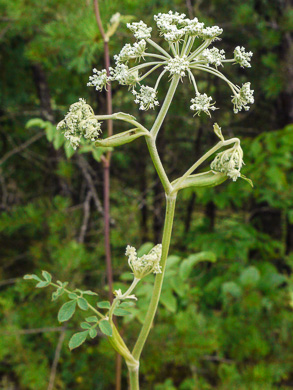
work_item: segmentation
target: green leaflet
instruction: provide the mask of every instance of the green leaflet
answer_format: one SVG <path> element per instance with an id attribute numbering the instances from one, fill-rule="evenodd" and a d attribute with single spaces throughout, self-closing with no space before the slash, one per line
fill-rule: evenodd
<path id="1" fill-rule="evenodd" d="M 112 336 L 112 328 L 109 322 L 110 321 L 104 320 L 103 320 L 99 322 L 99 327 L 102 333 L 108 336 Z"/>
<path id="2" fill-rule="evenodd" d="M 64 322 L 69 320 L 73 315 L 76 309 L 76 300 L 72 300 L 70 301 L 65 303 L 60 309 L 58 313 L 58 318 L 59 322 Z"/>
<path id="3" fill-rule="evenodd" d="M 78 347 L 85 342 L 86 339 L 89 333 L 89 332 L 87 329 L 86 331 L 80 332 L 77 333 L 72 336 L 69 342 L 69 346 L 70 350 L 72 350 Z"/>
<path id="4" fill-rule="evenodd" d="M 77 301 L 77 303 L 80 309 L 85 310 L 89 309 L 88 308 L 88 304 L 87 301 L 83 298 L 78 298 Z"/>

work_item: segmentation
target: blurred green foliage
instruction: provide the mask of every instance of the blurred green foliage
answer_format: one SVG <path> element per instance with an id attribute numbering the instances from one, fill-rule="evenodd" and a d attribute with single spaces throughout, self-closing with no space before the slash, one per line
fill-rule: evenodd
<path id="1" fill-rule="evenodd" d="M 220 107 L 211 118 L 193 118 L 188 109 L 191 92 L 187 83 L 180 86 L 159 139 L 159 148 L 169 175 L 175 179 L 208 148 L 218 141 L 212 131 L 212 124 L 218 121 L 225 136 L 237 136 L 242 139 L 245 162 L 243 173 L 254 181 L 254 190 L 245 181 L 225 182 L 222 186 L 204 190 L 185 189 L 179 196 L 170 258 L 159 313 L 144 352 L 141 377 L 142 389 L 169 390 L 264 390 L 293 388 L 293 279 L 293 203 L 292 150 L 293 144 L 292 7 L 289 1 L 249 0 L 244 2 L 239 0 L 186 1 L 140 0 L 107 1 L 101 0 L 101 13 L 105 26 L 116 11 L 122 14 L 120 26 L 110 42 L 111 55 L 116 54 L 124 43 L 131 39 L 125 25 L 129 20 L 142 20 L 153 26 L 152 14 L 173 9 L 196 17 L 208 24 L 216 24 L 224 28 L 222 47 L 231 54 L 235 46 L 241 45 L 254 52 L 252 68 L 247 71 L 234 67 L 224 67 L 239 84 L 251 80 L 257 100 L 251 111 L 235 116 L 232 112 L 229 93 L 225 85 L 217 84 L 208 76 L 198 83 L 212 94 Z M 1 290 L 0 389 L 47 390 L 51 367 L 60 334 L 56 303 L 52 302 L 50 289 L 35 290 L 32 284 L 21 280 L 23 274 L 48 270 L 55 278 L 70 282 L 71 287 L 99 291 L 101 300 L 107 299 L 103 239 L 103 221 L 92 193 L 89 202 L 89 214 L 84 235 L 81 228 L 85 223 L 86 200 L 90 190 L 86 174 L 91 176 L 98 198 L 102 199 L 102 170 L 99 160 L 101 155 L 84 145 L 79 154 L 62 145 L 63 139 L 56 134 L 55 126 L 70 105 L 80 97 L 86 98 L 98 113 L 105 112 L 105 96 L 85 87 L 92 68 L 103 68 L 103 44 L 96 24 L 91 1 L 57 0 L 0 0 L 0 81 L 1 85 L 0 132 L 0 206 Z M 159 242 L 163 196 L 142 139 L 114 151 L 112 162 L 111 201 L 112 241 L 115 287 L 125 289 L 130 276 L 124 255 L 126 243 L 139 247 L 146 242 Z M 114 389 L 114 353 L 104 337 L 97 337 L 71 353 L 67 347 L 71 334 L 79 331 L 82 314 L 78 312 L 65 329 L 65 340 L 58 364 L 54 389 Z M 153 276 L 149 276 L 137 289 L 138 302 L 129 315 L 118 321 L 129 346 L 134 343 L 150 297 Z M 138 112 L 125 88 L 115 87 L 113 94 L 114 111 L 130 112 L 149 126 L 155 114 Z M 17 148 L 40 132 L 46 135 L 24 149 Z M 127 388 L 126 371 L 123 367 L 122 389 Z M 158 93 L 162 100 L 168 83 Z M 115 124 L 114 132 L 126 129 Z"/>

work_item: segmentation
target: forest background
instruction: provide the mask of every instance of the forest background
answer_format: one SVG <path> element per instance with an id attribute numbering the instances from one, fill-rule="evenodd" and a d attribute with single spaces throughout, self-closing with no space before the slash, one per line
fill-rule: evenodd
<path id="1" fill-rule="evenodd" d="M 292 148 L 293 144 L 293 9 L 289 0 L 180 0 L 102 0 L 100 4 L 102 20 L 105 26 L 116 12 L 121 14 L 119 26 L 110 41 L 110 55 L 117 54 L 124 43 L 133 41 L 125 23 L 142 20 L 154 28 L 153 15 L 171 10 L 185 13 L 210 25 L 216 24 L 224 29 L 221 45 L 230 56 L 237 44 L 253 51 L 252 68 L 244 70 L 235 66 L 226 69 L 239 84 L 250 80 L 255 91 L 255 103 L 249 112 L 233 114 L 230 94 L 226 86 L 207 74 L 199 81 L 222 107 L 209 116 L 192 117 L 189 111 L 191 88 L 187 82 L 181 84 L 159 137 L 159 151 L 170 176 L 176 178 L 217 141 L 212 129 L 213 122 L 218 122 L 227 136 L 241 138 L 245 160 L 244 174 L 254 181 L 253 190 L 245 181 L 227 182 L 214 189 L 187 189 L 180 193 L 171 248 L 169 265 L 156 323 L 145 348 L 141 370 L 142 388 L 146 390 L 209 390 L 264 390 L 293 388 L 293 207 Z M 32 283 L 22 281 L 23 275 L 45 269 L 62 281 L 68 280 L 73 287 L 94 289 L 107 300 L 103 222 L 103 172 L 100 154 L 89 150 L 69 156 L 54 128 L 70 106 L 82 96 L 98 113 L 106 113 L 106 95 L 86 86 L 93 67 L 104 69 L 104 51 L 91 0 L 0 0 L 0 233 L 0 335 L 0 388 L 4 390 L 36 390 L 51 389 L 105 390 L 115 388 L 115 355 L 105 338 L 99 337 L 71 353 L 67 346 L 71 334 L 79 328 L 78 316 L 65 327 L 59 324 L 56 317 L 58 305 L 50 300 L 50 291 L 34 289 Z M 164 211 L 163 189 L 153 169 L 143 139 L 113 150 L 111 169 L 111 241 L 114 283 L 116 288 L 123 287 L 129 273 L 124 253 L 127 243 L 140 248 L 144 243 L 160 243 Z M 118 321 L 127 341 L 134 341 L 151 292 L 151 276 L 139 292 L 139 303 L 130 316 Z M 115 85 L 113 89 L 113 111 L 129 112 L 148 125 L 154 120 L 154 112 L 139 112 L 128 89 Z M 178 275 L 179 263 L 201 251 L 208 252 L 209 262 L 202 262 Z M 121 377 L 122 389 L 127 388 L 127 371 L 123 365 Z M 160 101 L 168 86 L 165 82 L 159 93 Z M 115 122 L 114 133 L 121 130 Z"/>

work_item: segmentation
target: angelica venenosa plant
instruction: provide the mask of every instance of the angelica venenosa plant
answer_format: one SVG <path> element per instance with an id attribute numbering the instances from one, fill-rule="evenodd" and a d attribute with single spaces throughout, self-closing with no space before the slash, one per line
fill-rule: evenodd
<path id="1" fill-rule="evenodd" d="M 131 115 L 119 112 L 109 115 L 94 115 L 92 108 L 82 99 L 70 107 L 69 112 L 57 126 L 75 149 L 84 138 L 97 147 L 117 147 L 133 141 L 140 137 L 144 137 L 153 163 L 164 189 L 166 197 L 166 210 L 162 242 L 143 255 L 138 256 L 135 248 L 127 245 L 126 252 L 129 266 L 133 275 L 133 281 L 125 291 L 120 288 L 113 292 L 114 297 L 113 302 L 98 302 L 96 307 L 90 304 L 86 296 L 96 294 L 89 291 L 67 290 L 67 284 L 61 282 L 53 283 L 50 274 L 43 272 L 43 280 L 35 275 L 28 275 L 26 279 L 33 279 L 38 282 L 37 287 L 53 286 L 57 289 L 53 296 L 54 300 L 67 293 L 69 301 L 61 307 L 58 317 L 61 322 L 67 321 L 78 307 L 82 310 L 91 310 L 95 316 L 87 317 L 81 326 L 84 330 L 73 335 L 70 341 L 70 349 L 78 347 L 89 337 L 93 338 L 97 336 L 97 327 L 104 333 L 115 350 L 123 356 L 128 367 L 131 390 L 139 390 L 139 367 L 140 357 L 150 331 L 160 298 L 170 243 L 177 195 L 180 190 L 190 187 L 212 187 L 221 184 L 229 179 L 235 182 L 239 177 L 249 181 L 241 172 L 243 165 L 243 152 L 238 138 L 224 139 L 221 128 L 215 123 L 214 132 L 220 141 L 195 162 L 179 177 L 171 181 L 165 170 L 157 150 L 156 140 L 179 83 L 185 77 L 191 84 L 195 94 L 190 97 L 190 108 L 196 116 L 202 113 L 210 116 L 213 111 L 217 109 L 213 97 L 198 89 L 198 80 L 204 71 L 223 80 L 232 91 L 232 101 L 235 113 L 247 110 L 254 101 L 253 92 L 248 81 L 239 87 L 218 70 L 228 63 L 238 64 L 242 67 L 249 67 L 252 53 L 239 46 L 235 48 L 233 58 L 226 59 L 224 50 L 211 46 L 223 32 L 222 28 L 215 26 L 206 26 L 196 18 L 188 19 L 184 13 L 160 13 L 154 17 L 160 37 L 167 42 L 168 50 L 151 40 L 152 29 L 142 21 L 132 23 L 127 25 L 137 41 L 132 44 L 126 44 L 114 58 L 116 65 L 108 71 L 94 69 L 88 84 L 100 92 L 110 82 L 116 81 L 123 86 L 127 86 L 141 110 L 156 109 L 159 105 L 157 92 L 164 77 L 169 84 L 169 88 L 152 127 L 148 129 Z M 137 299 L 133 291 L 145 276 L 155 274 L 154 288 L 143 325 L 133 348 L 128 347 L 114 322 L 114 317 L 129 314 L 124 307 L 130 307 Z M 101 120 L 111 120 L 125 121 L 132 128 L 104 139 L 100 138 L 101 128 Z M 208 172 L 194 173 L 201 165 L 217 152 Z M 154 85 L 147 85 L 142 81 L 155 71 L 159 73 Z"/>

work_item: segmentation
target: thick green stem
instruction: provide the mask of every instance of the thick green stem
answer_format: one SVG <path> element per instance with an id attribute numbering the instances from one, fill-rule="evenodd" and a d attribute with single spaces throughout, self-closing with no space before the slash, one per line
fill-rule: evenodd
<path id="1" fill-rule="evenodd" d="M 176 200 L 176 193 L 172 196 L 166 196 L 167 200 L 165 219 L 164 226 L 162 242 L 162 255 L 160 264 L 162 268 L 162 273 L 157 274 L 155 281 L 153 292 L 150 304 L 145 318 L 144 323 L 136 343 L 133 350 L 132 354 L 135 360 L 139 360 L 141 353 L 151 328 L 159 302 L 161 292 L 169 249 L 172 230 L 174 215 Z"/>
<path id="2" fill-rule="evenodd" d="M 139 390 L 139 370 L 138 368 L 132 369 L 134 368 L 128 368 L 129 372 L 130 388 L 130 390 Z"/>

